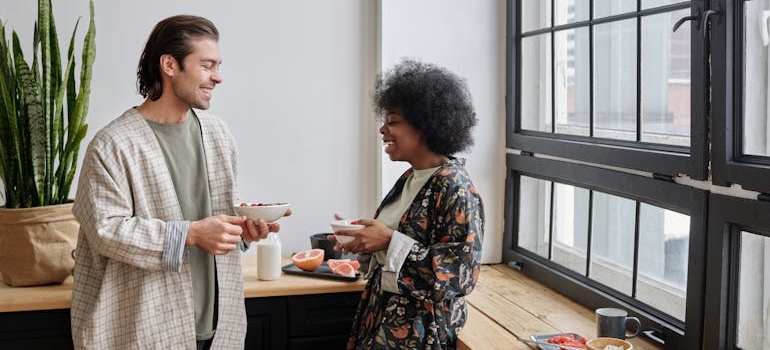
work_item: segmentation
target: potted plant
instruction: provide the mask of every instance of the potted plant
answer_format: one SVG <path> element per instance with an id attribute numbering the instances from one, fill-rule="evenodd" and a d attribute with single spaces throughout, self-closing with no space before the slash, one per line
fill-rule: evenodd
<path id="1" fill-rule="evenodd" d="M 0 209 L 0 272 L 6 285 L 23 286 L 63 282 L 70 274 L 75 263 L 72 255 L 79 226 L 71 212 L 72 202 L 69 193 L 78 162 L 79 147 L 87 132 L 87 125 L 84 121 L 88 110 L 92 69 L 95 56 L 95 39 L 94 6 L 91 0 L 89 25 L 83 41 L 80 68 L 76 62 L 75 45 L 78 22 L 68 44 L 66 64 L 62 65 L 57 33 L 50 0 L 38 0 L 38 17 L 34 27 L 32 61 L 25 60 L 16 30 L 12 35 L 12 43 L 7 40 L 5 26 L 0 17 L 0 135 L 0 177 L 4 190 L 4 207 Z"/>

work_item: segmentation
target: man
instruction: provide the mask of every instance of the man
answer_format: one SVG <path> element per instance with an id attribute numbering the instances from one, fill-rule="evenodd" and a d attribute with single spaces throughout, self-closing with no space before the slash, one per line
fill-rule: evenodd
<path id="1" fill-rule="evenodd" d="M 145 100 L 140 106 L 131 108 L 96 134 L 85 153 L 73 212 L 81 224 L 77 249 L 72 298 L 72 332 L 75 349 L 243 349 L 246 329 L 240 254 L 251 243 L 279 230 L 279 225 L 232 216 L 237 162 L 235 145 L 229 130 L 220 119 L 194 110 L 208 110 L 214 87 L 223 81 L 218 71 L 221 61 L 218 30 L 210 20 L 194 16 L 173 16 L 158 22 L 148 39 L 137 70 L 137 87 Z"/>

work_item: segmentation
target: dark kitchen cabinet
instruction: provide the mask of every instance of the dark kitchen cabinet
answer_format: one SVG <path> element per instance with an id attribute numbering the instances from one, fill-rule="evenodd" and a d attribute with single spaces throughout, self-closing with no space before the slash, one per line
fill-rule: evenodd
<path id="1" fill-rule="evenodd" d="M 356 306 L 360 298 L 361 292 L 350 292 L 348 293 L 339 293 L 304 295 L 281 297 L 251 298 L 246 300 L 246 307 L 248 322 L 248 329 L 246 339 L 246 350 L 295 350 L 344 349 L 346 344 Z"/>
<path id="2" fill-rule="evenodd" d="M 288 350 L 295 350 L 344 349 L 347 341 L 356 307 L 360 298 L 361 292 L 348 293 L 305 295 L 292 297 L 288 306 L 289 321 L 288 332 L 289 343 Z"/>
<path id="3" fill-rule="evenodd" d="M 0 349 L 12 349 L 61 350 L 73 349 L 70 326 L 70 309 L 57 309 L 53 310 L 13 312 L 0 313 Z"/>
<path id="4" fill-rule="evenodd" d="M 286 349 L 286 326 L 288 318 L 286 313 L 287 297 L 270 297 L 268 298 L 250 298 L 245 300 L 247 319 L 247 332 L 245 344 L 245 349 L 254 350 Z"/>
<path id="5" fill-rule="evenodd" d="M 248 324 L 245 345 L 246 350 L 311 350 L 344 349 L 350 329 L 356 306 L 360 297 L 361 292 L 336 293 L 274 297 L 248 298 L 245 303 Z M 0 312 L 0 349 L 68 350 L 73 348 L 71 337 L 69 308 L 51 310 L 12 312 Z"/>

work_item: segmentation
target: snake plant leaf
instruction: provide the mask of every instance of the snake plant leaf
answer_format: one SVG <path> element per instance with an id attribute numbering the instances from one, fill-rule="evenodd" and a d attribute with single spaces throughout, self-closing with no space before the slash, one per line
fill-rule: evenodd
<path id="1" fill-rule="evenodd" d="M 46 167 L 47 155 L 50 150 L 50 145 L 46 137 L 46 126 L 43 106 L 38 88 L 34 81 L 33 74 L 31 70 L 21 55 L 21 52 L 17 52 L 15 62 L 20 90 L 23 95 L 27 118 L 26 124 L 27 132 L 30 136 L 28 148 L 20 150 L 21 160 L 28 159 L 32 170 L 32 179 L 38 196 L 32 198 L 34 204 L 41 198 L 45 198 Z M 19 129 L 24 129 L 25 125 L 19 125 Z M 28 155 L 24 156 L 25 151 Z"/>
<path id="2" fill-rule="evenodd" d="M 95 54 L 94 0 L 89 0 L 89 26 L 84 40 L 81 66 L 76 63 L 75 43 L 79 19 L 69 39 L 66 62 L 63 67 L 59 46 L 59 40 L 50 0 L 38 0 L 38 17 L 34 24 L 32 59 L 29 64 L 25 61 L 17 35 L 13 32 L 12 46 L 8 42 L 4 23 L 0 20 L 0 110 L 0 179 L 5 187 L 5 207 L 26 207 L 64 203 L 69 200 L 69 191 L 76 171 L 79 148 L 87 133 L 87 126 L 84 122 L 88 109 Z"/>
<path id="3" fill-rule="evenodd" d="M 74 179 L 76 167 L 78 159 L 77 160 L 79 146 L 87 134 L 88 126 L 87 124 L 83 124 L 79 130 L 75 134 L 71 142 L 67 144 L 71 147 L 65 150 L 65 154 L 67 154 L 67 158 L 62 163 L 70 165 L 64 168 L 69 170 L 63 177 L 58 188 L 61 192 L 58 194 L 59 202 L 64 203 L 68 198 L 70 185 Z"/>
<path id="4" fill-rule="evenodd" d="M 58 201 L 59 196 L 62 191 L 61 187 L 65 185 L 62 180 L 66 177 L 62 174 L 66 174 L 66 169 L 70 164 L 63 161 L 67 156 L 65 148 L 64 127 L 64 101 L 68 88 L 71 84 L 68 82 L 60 85 L 56 94 L 55 109 L 52 113 L 53 122 L 51 123 L 52 145 L 52 154 L 59 156 L 55 159 L 58 164 L 53 174 L 52 179 L 53 183 L 51 196 L 54 201 Z M 73 71 L 75 66 L 73 50 L 69 50 L 69 54 L 68 61 L 64 76 L 68 79 L 74 79 Z"/>

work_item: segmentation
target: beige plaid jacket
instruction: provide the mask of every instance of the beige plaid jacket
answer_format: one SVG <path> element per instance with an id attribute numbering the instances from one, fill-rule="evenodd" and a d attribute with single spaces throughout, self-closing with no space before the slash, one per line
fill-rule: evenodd
<path id="1" fill-rule="evenodd" d="M 167 233 L 173 227 L 167 222 L 182 221 L 182 214 L 165 161 L 153 132 L 138 111 L 132 108 L 97 133 L 88 147 L 83 162 L 73 211 L 81 226 L 76 252 L 71 315 L 73 341 L 76 349 L 195 349 L 194 309 L 189 258 L 185 253 L 182 265 L 164 269 L 163 261 L 164 251 L 172 248 Z M 233 214 L 232 206 L 237 164 L 236 150 L 229 129 L 217 118 L 199 112 L 208 172 L 213 214 Z M 212 349 L 243 349 L 246 327 L 240 250 L 216 257 L 219 298 L 218 320 Z"/>

